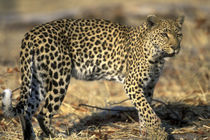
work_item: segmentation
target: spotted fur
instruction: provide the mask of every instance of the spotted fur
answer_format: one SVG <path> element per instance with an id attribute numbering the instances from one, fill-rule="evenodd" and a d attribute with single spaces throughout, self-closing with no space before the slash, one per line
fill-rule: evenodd
<path id="1" fill-rule="evenodd" d="M 164 58 L 173 56 L 179 52 L 182 36 L 181 29 L 184 20 L 182 16 L 175 19 L 162 18 L 154 16 L 148 16 L 144 23 L 137 27 L 122 25 L 105 20 L 95 19 L 62 19 L 54 21 L 41 25 L 35 27 L 26 34 L 22 42 L 20 56 L 21 82 L 21 95 L 20 100 L 16 107 L 12 107 L 11 100 L 11 93 L 5 90 L 3 101 L 3 108 L 6 115 L 12 117 L 19 115 L 22 124 L 24 139 L 34 139 L 35 136 L 31 122 L 31 118 L 39 106 L 40 102 L 44 99 L 44 104 L 37 118 L 41 128 L 46 135 L 52 137 L 56 136 L 56 132 L 51 128 L 51 119 L 57 112 L 65 96 L 71 77 L 83 80 L 98 80 L 102 79 L 120 82 L 124 84 L 124 89 L 139 113 L 140 127 L 141 131 L 151 128 L 161 129 L 161 121 L 150 106 L 154 88 L 161 73 L 164 63 Z"/>

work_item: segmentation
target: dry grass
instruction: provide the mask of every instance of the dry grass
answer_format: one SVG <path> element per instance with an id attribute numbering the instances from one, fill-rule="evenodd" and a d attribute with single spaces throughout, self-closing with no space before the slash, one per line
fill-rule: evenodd
<path id="1" fill-rule="evenodd" d="M 169 60 L 165 67 L 164 72 L 159 81 L 155 90 L 154 98 L 163 101 L 165 104 L 157 102 L 153 102 L 153 106 L 166 128 L 167 132 L 176 139 L 210 139 L 210 87 L 209 81 L 210 77 L 210 44 L 209 40 L 210 36 L 210 16 L 200 7 L 205 5 L 209 9 L 209 3 L 203 1 L 200 6 L 195 0 L 192 4 L 192 8 L 184 3 L 175 0 L 171 2 L 180 5 L 184 5 L 181 9 L 173 11 L 164 12 L 160 10 L 150 12 L 169 15 L 183 13 L 186 17 L 183 30 L 184 36 L 182 44 L 182 49 L 179 55 Z M 54 118 L 54 127 L 60 131 L 68 135 L 67 137 L 53 138 L 56 139 L 76 139 L 80 140 L 93 139 L 139 139 L 139 130 L 137 113 L 129 101 L 118 104 L 113 104 L 128 98 L 124 92 L 121 84 L 111 82 L 103 81 L 88 82 L 72 79 L 67 94 L 59 112 Z M 20 85 L 20 75 L 18 71 L 18 60 L 20 41 L 24 33 L 36 23 L 24 24 L 6 24 L 0 23 L 0 71 L 0 92 L 5 88 L 9 88 L 14 89 Z M 116 6 L 109 6 L 109 3 L 100 7 L 105 7 L 106 12 L 101 11 L 101 9 L 96 7 L 101 3 L 93 5 L 97 8 L 91 11 L 91 5 L 82 3 L 81 5 L 87 9 L 80 9 L 78 14 L 74 14 L 74 17 L 91 17 L 106 18 L 128 24 L 137 24 L 141 23 L 143 14 L 138 14 L 139 10 L 137 5 L 127 4 L 125 0 L 124 3 L 116 11 Z M 0 110 L 0 139 L 22 139 L 22 131 L 18 118 L 10 119 L 5 119 Z M 78 104 L 86 104 L 113 109 L 130 110 L 130 112 L 122 111 L 118 112 L 114 111 L 107 111 L 81 106 Z M 33 13 L 36 12 L 35 7 L 31 9 L 20 6 L 20 13 L 29 12 Z M 32 119 L 36 134 L 39 136 L 41 131 L 39 127 L 36 119 Z M 14 92 L 14 103 L 15 105 L 20 93 Z M 141 3 L 132 1 L 131 3 L 136 3 L 139 5 L 146 5 L 145 0 Z M 52 7 L 48 6 L 49 10 L 55 9 L 55 4 Z M 41 12 L 47 12 L 42 9 Z M 134 13 L 137 15 L 132 15 Z"/>

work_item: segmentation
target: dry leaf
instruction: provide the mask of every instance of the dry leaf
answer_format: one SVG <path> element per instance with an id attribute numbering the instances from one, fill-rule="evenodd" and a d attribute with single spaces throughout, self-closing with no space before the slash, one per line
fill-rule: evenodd
<path id="1" fill-rule="evenodd" d="M 16 72 L 20 72 L 18 68 L 16 66 L 13 70 Z"/>
<path id="2" fill-rule="evenodd" d="M 7 73 L 13 73 L 13 69 L 11 68 L 7 68 Z"/>
<path id="3" fill-rule="evenodd" d="M 7 88 L 5 86 L 1 86 L 1 89 L 5 90 Z"/>
<path id="4" fill-rule="evenodd" d="M 0 79 L 0 85 L 5 83 L 3 81 L 3 80 Z"/>

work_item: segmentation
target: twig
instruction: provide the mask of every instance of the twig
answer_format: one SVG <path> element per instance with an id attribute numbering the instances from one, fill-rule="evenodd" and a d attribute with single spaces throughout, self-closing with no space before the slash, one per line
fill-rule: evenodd
<path id="1" fill-rule="evenodd" d="M 124 112 L 123 113 L 124 115 L 129 118 L 132 122 L 136 122 L 128 113 Z"/>
<path id="2" fill-rule="evenodd" d="M 103 108 L 96 106 L 89 105 L 85 104 L 79 104 L 79 106 L 86 106 L 87 107 L 94 108 L 102 110 L 112 111 L 127 112 L 133 112 L 133 110 L 123 110 L 113 109 Z M 170 112 L 176 116 L 177 120 L 182 121 L 182 120 L 177 113 L 173 111 L 170 107 L 167 106 L 169 105 L 161 101 L 156 99 L 152 99 L 152 101 L 158 102 L 166 106 L 166 107 Z M 118 104 L 122 103 L 130 99 L 125 99 L 121 101 L 116 103 L 111 104 L 111 105 Z"/>
<path id="3" fill-rule="evenodd" d="M 134 112 L 134 110 L 126 110 L 112 109 L 104 108 L 96 106 L 89 105 L 85 104 L 79 104 L 79 108 L 81 106 L 91 107 L 89 108 L 94 108 L 102 110 L 111 111 L 125 112 Z"/>
<path id="4" fill-rule="evenodd" d="M 113 105 L 120 104 L 126 101 L 131 100 L 129 99 L 125 99 L 119 102 L 116 102 L 109 105 Z"/>
<path id="5" fill-rule="evenodd" d="M 166 106 L 168 105 L 162 101 L 161 101 L 157 99 L 152 99 L 152 101 L 158 102 Z"/>
<path id="6" fill-rule="evenodd" d="M 22 87 L 19 87 L 13 90 L 12 91 L 13 93 L 20 89 Z"/>

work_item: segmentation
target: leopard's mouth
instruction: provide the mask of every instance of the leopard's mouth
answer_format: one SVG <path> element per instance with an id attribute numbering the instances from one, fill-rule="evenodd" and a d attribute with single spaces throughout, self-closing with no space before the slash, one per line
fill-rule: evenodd
<path id="1" fill-rule="evenodd" d="M 166 57 L 172 57 L 176 55 L 175 52 L 173 53 L 167 54 Z"/>
<path id="2" fill-rule="evenodd" d="M 173 49 L 175 48 L 171 48 L 169 52 L 167 54 L 167 50 L 166 53 L 167 56 L 165 57 L 172 57 L 178 54 L 180 50 L 180 47 L 178 48 Z"/>
<path id="3" fill-rule="evenodd" d="M 174 50 L 167 51 L 163 51 L 163 56 L 166 57 L 172 57 L 176 55 L 176 53 L 179 53 L 175 51 L 177 50 L 172 49 Z"/>
<path id="4" fill-rule="evenodd" d="M 170 56 L 168 57 L 172 57 L 178 54 L 180 50 L 181 49 L 173 49 L 173 51 L 170 55 L 169 53 Z"/>
<path id="5" fill-rule="evenodd" d="M 180 47 L 176 47 L 166 48 L 163 47 L 161 51 L 159 48 L 160 48 L 157 44 L 153 44 L 153 45 L 157 52 L 155 53 L 157 54 L 152 57 L 159 58 L 168 57 L 172 57 L 178 54 L 180 50 Z"/>

